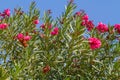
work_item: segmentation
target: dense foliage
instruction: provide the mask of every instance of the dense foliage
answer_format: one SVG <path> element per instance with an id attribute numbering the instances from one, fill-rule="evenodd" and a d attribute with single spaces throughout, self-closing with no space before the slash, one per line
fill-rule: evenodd
<path id="1" fill-rule="evenodd" d="M 88 15 L 83 11 L 74 12 L 76 6 L 72 1 L 70 2 L 69 2 L 65 8 L 65 12 L 59 17 L 55 19 L 53 19 L 51 15 L 51 11 L 49 10 L 45 12 L 43 17 L 40 17 L 40 11 L 36 8 L 35 7 L 35 2 L 32 2 L 28 12 L 23 12 L 21 8 L 15 9 L 13 14 L 10 13 L 10 9 L 7 9 L 0 13 L 0 80 L 56 80 L 116 80 L 120 79 L 120 39 L 119 35 L 120 33 L 120 24 L 116 24 L 113 26 L 108 25 L 104 24 L 101 21 L 96 27 L 94 24 L 92 20 L 89 20 Z M 41 22 L 43 24 L 38 24 Z"/>

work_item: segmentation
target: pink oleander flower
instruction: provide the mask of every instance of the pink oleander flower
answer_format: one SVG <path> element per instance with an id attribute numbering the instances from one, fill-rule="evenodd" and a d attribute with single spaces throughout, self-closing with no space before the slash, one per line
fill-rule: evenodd
<path id="1" fill-rule="evenodd" d="M 39 20 L 37 19 L 38 20 L 34 20 L 33 23 L 35 24 L 39 24 Z"/>
<path id="2" fill-rule="evenodd" d="M 31 36 L 24 36 L 24 39 L 25 41 L 29 41 L 31 38 Z"/>
<path id="3" fill-rule="evenodd" d="M 84 15 L 82 18 L 83 21 L 88 21 L 89 17 L 88 15 Z"/>
<path id="4" fill-rule="evenodd" d="M 53 31 L 56 32 L 58 32 L 59 28 L 57 27 L 55 27 Z"/>
<path id="5" fill-rule="evenodd" d="M 21 42 L 21 44 L 25 47 L 27 47 L 28 46 L 27 41 L 29 41 L 31 38 L 31 36 L 26 35 L 25 37 L 24 34 L 20 33 L 15 37 Z M 28 34 L 28 33 L 27 32 L 27 34 Z"/>
<path id="6" fill-rule="evenodd" d="M 51 35 L 58 35 L 59 29 L 58 27 L 55 27 L 51 33 Z"/>
<path id="7" fill-rule="evenodd" d="M 43 23 L 40 27 L 43 29 L 45 29 L 45 25 Z"/>
<path id="8" fill-rule="evenodd" d="M 79 11 L 75 13 L 75 15 L 80 16 L 81 14 L 81 12 Z"/>
<path id="9" fill-rule="evenodd" d="M 87 21 L 86 20 L 85 24 L 88 31 L 91 31 L 94 27 L 93 21 L 89 21 L 91 20 Z"/>
<path id="10" fill-rule="evenodd" d="M 20 33 L 17 35 L 17 39 L 21 41 L 24 40 L 25 41 L 29 41 L 31 38 L 31 36 L 26 35 L 28 36 L 24 36 L 24 34 Z"/>
<path id="11" fill-rule="evenodd" d="M 89 20 L 87 21 L 82 21 L 81 26 L 85 26 L 89 32 L 90 31 L 91 31 L 94 27 L 93 21 Z"/>
<path id="12" fill-rule="evenodd" d="M 82 20 L 81 25 L 81 26 L 85 26 L 86 25 L 84 20 L 83 22 Z"/>
<path id="13" fill-rule="evenodd" d="M 98 28 L 96 29 L 102 33 L 107 32 L 109 30 L 107 25 L 106 25 L 101 22 L 100 22 L 96 28 Z"/>
<path id="14" fill-rule="evenodd" d="M 10 16 L 10 9 L 5 9 L 3 13 L 4 13 L 4 17 L 6 14 L 6 16 Z"/>
<path id="15" fill-rule="evenodd" d="M 89 40 L 90 48 L 93 50 L 101 47 L 101 42 L 98 38 L 94 38 L 92 37 L 87 40 Z"/>
<path id="16" fill-rule="evenodd" d="M 0 24 L 0 29 L 2 30 L 7 28 L 8 26 L 8 24 L 7 23 L 4 23 Z"/>
<path id="17" fill-rule="evenodd" d="M 120 34 L 120 24 L 115 24 L 114 27 L 116 31 Z"/>
<path id="18" fill-rule="evenodd" d="M 24 35 L 21 33 L 20 32 L 17 36 L 18 41 L 19 40 L 23 40 L 24 39 Z"/>

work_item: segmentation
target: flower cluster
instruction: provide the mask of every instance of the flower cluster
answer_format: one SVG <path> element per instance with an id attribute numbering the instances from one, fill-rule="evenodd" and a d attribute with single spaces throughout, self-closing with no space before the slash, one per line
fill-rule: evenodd
<path id="1" fill-rule="evenodd" d="M 102 23 L 103 22 L 100 22 L 97 27 L 96 27 L 99 32 L 103 33 L 108 31 L 108 29 L 107 25 Z"/>
<path id="2" fill-rule="evenodd" d="M 82 15 L 82 21 L 81 25 L 86 27 L 88 31 L 91 31 L 94 27 L 93 21 L 89 20 L 89 19 L 88 15 L 84 15 L 83 17 Z"/>
<path id="3" fill-rule="evenodd" d="M 115 24 L 114 26 L 116 31 L 120 34 L 120 24 Z"/>
<path id="4" fill-rule="evenodd" d="M 21 42 L 24 47 L 27 47 L 28 46 L 27 42 L 31 39 L 31 36 L 27 35 L 25 36 L 21 33 L 20 32 L 17 36 L 17 39 Z"/>
<path id="5" fill-rule="evenodd" d="M 59 29 L 58 27 L 55 27 L 51 33 L 51 35 L 58 35 Z"/>
<path id="6" fill-rule="evenodd" d="M 0 30 L 3 30 L 7 28 L 8 26 L 8 24 L 7 23 L 4 23 L 0 24 Z"/>
<path id="7" fill-rule="evenodd" d="M 92 38 L 87 39 L 89 40 L 90 48 L 93 50 L 99 48 L 100 48 L 101 44 L 101 41 L 99 39 L 91 37 Z"/>
<path id="8" fill-rule="evenodd" d="M 37 19 L 32 22 L 35 24 L 39 24 L 39 20 Z"/>
<path id="9" fill-rule="evenodd" d="M 10 9 L 6 9 L 2 12 L 4 13 L 0 13 L 0 16 L 5 17 L 6 16 L 10 16 Z"/>

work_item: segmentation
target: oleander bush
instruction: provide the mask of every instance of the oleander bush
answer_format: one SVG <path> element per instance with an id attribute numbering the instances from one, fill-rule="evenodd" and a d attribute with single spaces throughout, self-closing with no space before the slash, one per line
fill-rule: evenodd
<path id="1" fill-rule="evenodd" d="M 120 24 L 116 24 L 111 26 L 110 24 L 107 25 L 101 22 L 98 23 L 98 25 L 94 25 L 93 21 L 89 19 L 88 15 L 82 10 L 77 12 L 75 12 L 76 5 L 71 1 L 70 1 L 65 8 L 65 12 L 63 12 L 61 16 L 60 16 L 55 19 L 52 18 L 50 10 L 46 11 L 45 10 L 44 16 L 40 16 L 40 11 L 35 6 L 35 2 L 32 2 L 29 8 L 29 11 L 25 12 L 20 8 L 14 9 L 13 13 L 10 12 L 10 9 L 6 9 L 2 12 L 0 14 L 0 80 L 119 80 L 120 78 L 120 34 Z"/>

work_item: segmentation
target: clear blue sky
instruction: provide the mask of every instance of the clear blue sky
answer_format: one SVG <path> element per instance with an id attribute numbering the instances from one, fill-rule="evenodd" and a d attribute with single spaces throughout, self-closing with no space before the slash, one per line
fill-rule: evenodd
<path id="1" fill-rule="evenodd" d="M 76 11 L 82 9 L 84 9 L 89 16 L 91 20 L 93 20 L 95 24 L 96 24 L 101 21 L 104 23 L 108 24 L 109 22 L 112 26 L 113 25 L 116 23 L 120 23 L 120 9 L 119 11 L 120 5 L 120 0 L 75 0 L 76 5 L 77 3 L 77 7 Z M 44 10 L 46 10 L 51 9 L 52 11 L 52 15 L 55 17 L 59 16 L 64 10 L 64 6 L 66 5 L 68 0 L 35 0 L 37 4 L 37 7 L 40 8 L 42 14 Z M 15 8 L 20 6 L 24 9 L 23 10 L 27 11 L 30 4 L 32 0 L 0 0 L 0 11 L 2 11 L 7 8 L 9 8 L 13 10 Z"/>

